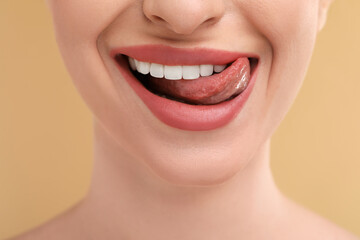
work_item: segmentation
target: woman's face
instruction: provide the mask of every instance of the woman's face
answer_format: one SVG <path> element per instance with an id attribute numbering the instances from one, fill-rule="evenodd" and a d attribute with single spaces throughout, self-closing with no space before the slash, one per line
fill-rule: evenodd
<path id="1" fill-rule="evenodd" d="M 300 87 L 307 69 L 318 30 L 324 21 L 328 0 L 254 0 L 106 0 L 48 0 L 53 17 L 58 43 L 66 65 L 77 88 L 93 113 L 96 119 L 112 136 L 129 157 L 126 161 L 141 161 L 151 168 L 159 177 L 176 184 L 197 185 L 209 185 L 223 182 L 245 167 L 276 128 L 288 110 Z M 115 61 L 115 54 L 124 54 L 139 60 L 170 66 L 211 64 L 215 65 L 228 64 L 243 56 L 251 61 L 250 82 L 246 91 L 248 97 L 237 97 L 225 103 L 233 102 L 230 108 L 220 104 L 202 106 L 176 102 L 153 95 L 148 95 L 147 91 L 131 73 L 126 56 L 122 56 L 120 61 Z M 215 82 L 225 78 L 214 77 Z"/>

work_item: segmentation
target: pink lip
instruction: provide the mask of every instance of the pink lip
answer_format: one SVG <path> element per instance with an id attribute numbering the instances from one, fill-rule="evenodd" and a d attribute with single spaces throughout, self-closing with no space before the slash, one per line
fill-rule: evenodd
<path id="1" fill-rule="evenodd" d="M 115 56 L 119 54 L 123 54 L 134 58 L 141 61 L 170 65 L 188 65 L 211 64 L 226 64 L 233 61 L 241 57 L 254 57 L 260 59 L 254 55 L 201 48 L 186 49 L 174 48 L 161 45 L 144 45 L 142 46 L 135 46 L 119 48 L 113 50 L 109 53 L 116 63 L 121 74 L 153 114 L 164 123 L 172 127 L 184 130 L 195 131 L 205 131 L 219 128 L 231 122 L 241 110 L 249 97 L 254 85 L 256 79 L 258 63 L 255 69 L 252 69 L 251 78 L 247 88 L 239 95 L 231 100 L 214 105 L 191 105 L 167 99 L 156 95 L 146 89 L 133 75 L 130 71 L 128 66 L 127 59 L 121 58 L 116 60 Z"/>
<path id="2" fill-rule="evenodd" d="M 143 45 L 139 46 L 133 46 L 113 49 L 110 53 L 110 56 L 114 58 L 117 54 L 121 54 L 129 56 L 137 60 L 141 61 L 161 64 L 168 65 L 197 65 L 204 64 L 221 65 L 230 63 L 241 57 L 249 57 L 258 58 L 258 56 L 251 54 L 246 54 L 213 49 L 201 48 L 190 48 L 192 49 L 178 48 L 170 47 L 162 45 Z"/>

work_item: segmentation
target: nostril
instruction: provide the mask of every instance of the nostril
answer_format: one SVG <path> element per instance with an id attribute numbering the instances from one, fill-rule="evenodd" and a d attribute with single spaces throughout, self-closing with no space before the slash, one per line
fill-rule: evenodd
<path id="1" fill-rule="evenodd" d="M 163 18 L 156 15 L 153 15 L 152 17 L 154 21 L 159 22 L 166 22 Z"/>
<path id="2" fill-rule="evenodd" d="M 207 26 L 215 24 L 217 22 L 217 18 L 216 17 L 212 17 L 208 19 L 203 22 L 204 25 L 209 25 Z"/>
<path id="3" fill-rule="evenodd" d="M 199 0 L 195 1 L 191 1 L 169 0 L 163 0 L 159 1 L 151 0 L 143 0 L 143 13 L 148 21 L 152 22 L 156 26 L 161 27 L 181 35 L 188 35 L 192 33 L 197 29 L 204 25 L 209 26 L 215 25 L 220 20 L 224 13 L 224 6 L 221 4 L 217 4 L 217 1 L 209 1 Z"/>

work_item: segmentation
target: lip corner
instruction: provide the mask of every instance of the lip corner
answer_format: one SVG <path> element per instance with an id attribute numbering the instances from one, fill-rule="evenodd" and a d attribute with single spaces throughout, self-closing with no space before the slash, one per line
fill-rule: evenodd
<path id="1" fill-rule="evenodd" d="M 207 131 L 217 129 L 226 125 L 232 121 L 239 113 L 247 101 L 252 91 L 257 75 L 259 63 L 260 59 L 256 59 L 256 66 L 251 72 L 249 84 L 241 94 L 231 100 L 214 105 L 191 105 L 164 98 L 156 95 L 147 90 L 131 73 L 126 66 L 126 61 L 123 57 L 120 62 L 115 59 L 115 56 L 119 54 L 118 50 L 112 50 L 111 53 L 114 57 L 115 63 L 121 74 L 134 91 L 153 114 L 157 118 L 162 122 L 168 126 L 183 130 L 192 131 Z"/>

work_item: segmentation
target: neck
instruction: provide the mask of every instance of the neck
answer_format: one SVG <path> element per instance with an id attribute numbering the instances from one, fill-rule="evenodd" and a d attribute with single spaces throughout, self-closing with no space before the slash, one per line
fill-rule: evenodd
<path id="1" fill-rule="evenodd" d="M 275 186 L 269 165 L 270 145 L 269 141 L 263 144 L 247 166 L 223 184 L 206 187 L 175 186 L 159 178 L 148 168 L 143 164 L 127 155 L 98 123 L 95 123 L 95 158 L 93 176 L 89 193 L 82 203 L 79 211 L 87 214 L 86 221 L 94 221 L 89 230 L 93 232 L 92 236 L 99 234 L 103 239 L 118 239 L 122 237 L 127 239 L 229 239 L 243 237 L 256 234 L 259 229 L 268 228 L 272 224 L 276 224 L 274 220 L 282 213 L 281 209 L 283 198 Z"/>

